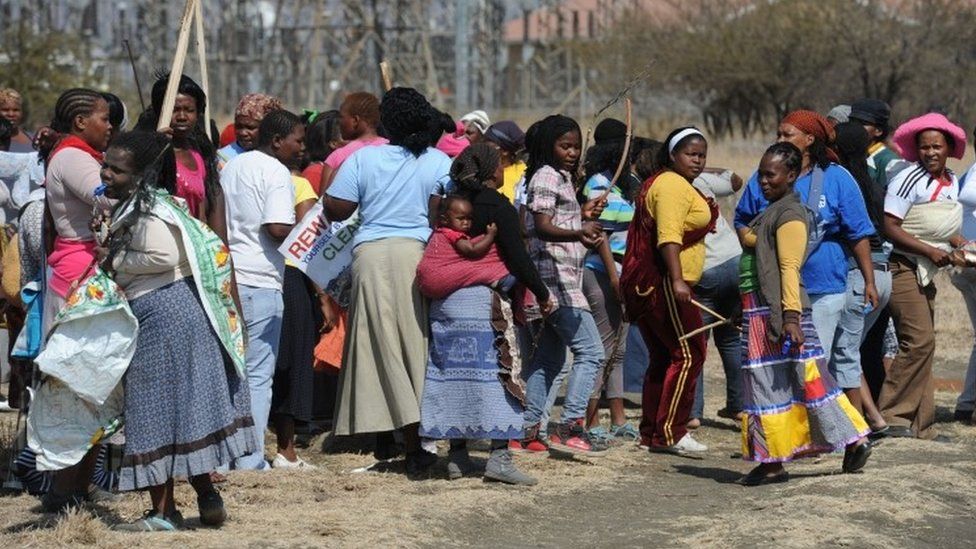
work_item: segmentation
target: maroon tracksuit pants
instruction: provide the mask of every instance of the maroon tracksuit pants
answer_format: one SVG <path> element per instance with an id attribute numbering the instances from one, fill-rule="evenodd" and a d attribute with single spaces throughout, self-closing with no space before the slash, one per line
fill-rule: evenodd
<path id="1" fill-rule="evenodd" d="M 649 352 L 649 366 L 645 375 L 642 397 L 642 418 L 640 423 L 641 443 L 657 447 L 673 446 L 688 432 L 686 427 L 694 399 L 696 384 L 704 363 L 707 341 L 707 333 L 702 333 L 684 340 L 678 340 L 681 336 L 702 326 L 702 316 L 697 307 L 690 303 L 683 304 L 676 301 L 670 281 L 666 277 L 664 283 L 654 289 L 657 305 L 637 322 Z"/>

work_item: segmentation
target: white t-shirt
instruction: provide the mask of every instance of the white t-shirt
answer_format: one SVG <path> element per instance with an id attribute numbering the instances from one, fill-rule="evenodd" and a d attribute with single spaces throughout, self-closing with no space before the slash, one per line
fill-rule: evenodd
<path id="1" fill-rule="evenodd" d="M 277 250 L 280 243 L 273 240 L 261 226 L 267 223 L 295 224 L 294 191 L 289 170 L 279 161 L 263 152 L 256 150 L 236 155 L 220 173 L 221 185 L 225 194 L 228 239 L 238 284 L 261 288 L 282 289 L 284 269 L 284 258 Z"/>
<path id="2" fill-rule="evenodd" d="M 959 183 L 957 177 L 950 171 L 945 171 L 950 179 L 944 184 L 933 178 L 921 164 L 916 164 L 897 173 L 889 182 L 885 199 L 884 212 L 903 220 L 914 204 L 920 204 L 939 201 L 957 201 L 959 196 Z"/>

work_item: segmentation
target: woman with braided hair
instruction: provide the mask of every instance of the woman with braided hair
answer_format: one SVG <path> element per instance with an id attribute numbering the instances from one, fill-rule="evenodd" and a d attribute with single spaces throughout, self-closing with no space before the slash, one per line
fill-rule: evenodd
<path id="1" fill-rule="evenodd" d="M 449 478 L 454 479 L 477 472 L 467 452 L 467 439 L 491 439 L 491 453 L 483 474 L 485 479 L 520 485 L 533 485 L 537 481 L 517 470 L 507 447 L 508 440 L 522 438 L 524 387 L 520 377 L 521 364 L 512 313 L 512 287 L 516 281 L 532 284 L 540 294 L 536 296 L 549 309 L 549 295 L 528 258 L 522 243 L 515 210 L 497 190 L 503 180 L 498 150 L 488 142 L 468 146 L 454 161 L 451 168 L 452 181 L 462 195 L 450 195 L 442 200 L 439 226 L 432 236 L 418 270 L 421 291 L 433 299 L 430 312 L 431 342 L 421 410 L 421 435 L 435 439 L 451 438 L 447 465 Z M 509 258 L 526 262 L 518 274 L 530 269 L 532 275 L 521 280 L 512 275 L 501 257 L 503 238 Z M 493 195 L 493 206 L 486 212 L 474 213 L 471 200 L 483 195 Z M 485 216 L 500 207 L 505 208 L 500 218 L 504 229 Z M 472 255 L 487 242 L 487 254 L 476 260 Z M 512 242 L 519 248 L 511 253 Z"/>
<path id="2" fill-rule="evenodd" d="M 96 196 L 95 190 L 101 185 L 100 168 L 112 129 L 108 104 L 98 91 L 76 87 L 65 92 L 58 98 L 50 127 L 58 136 L 56 140 L 46 142 L 38 153 L 46 168 L 46 215 L 51 228 L 46 232 L 54 238 L 48 240 L 48 277 L 43 307 L 44 331 L 48 330 L 56 314 L 64 305 L 71 288 L 87 278 L 96 260 L 94 235 L 90 226 L 93 210 L 107 211 L 115 202 L 105 197 Z M 99 446 L 94 446 L 77 465 L 55 472 L 52 488 L 41 501 L 46 510 L 55 512 L 91 499 L 89 482 Z"/>
<path id="3" fill-rule="evenodd" d="M 415 284 L 417 267 L 431 232 L 430 213 L 447 183 L 451 162 L 445 154 L 430 147 L 430 127 L 435 118 L 434 110 L 422 94 L 411 88 L 394 88 L 386 93 L 380 105 L 380 119 L 390 138 L 389 144 L 361 148 L 342 163 L 324 198 L 327 217 L 334 221 L 349 219 L 358 209 L 361 224 L 353 241 L 352 285 L 348 325 L 335 419 L 335 433 L 341 435 L 402 430 L 407 452 L 407 474 L 424 473 L 436 460 L 436 456 L 421 449 L 418 430 L 423 381 L 427 365 L 428 305 Z"/>
<path id="4" fill-rule="evenodd" d="M 175 161 L 173 146 L 164 135 L 154 132 L 131 132 L 120 135 L 107 150 L 101 174 L 106 186 L 106 195 L 120 202 L 113 211 L 106 246 L 98 248 L 102 266 L 122 288 L 139 325 L 135 352 L 124 378 L 124 410 L 126 439 L 119 484 L 121 490 L 148 489 L 153 507 L 142 518 L 118 528 L 127 531 L 172 531 L 180 528 L 183 520 L 174 500 L 174 478 L 187 477 L 197 494 L 201 523 L 217 527 L 227 518 L 222 499 L 211 483 L 210 474 L 220 466 L 228 466 L 233 459 L 258 451 L 244 369 L 243 333 L 238 310 L 231 297 L 231 271 L 227 246 L 205 224 L 191 216 L 173 195 L 178 183 L 171 167 Z"/>

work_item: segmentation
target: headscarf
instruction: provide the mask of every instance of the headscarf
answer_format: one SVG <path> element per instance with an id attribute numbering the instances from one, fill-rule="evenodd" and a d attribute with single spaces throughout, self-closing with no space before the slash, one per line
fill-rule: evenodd
<path id="1" fill-rule="evenodd" d="M 461 122 L 474 124 L 482 134 L 485 133 L 490 125 L 490 121 L 486 112 L 482 110 L 475 110 L 461 117 Z"/>
<path id="2" fill-rule="evenodd" d="M 497 145 L 503 150 L 510 153 L 517 153 L 525 148 L 525 134 L 515 122 L 510 120 L 503 120 L 493 124 L 484 132 L 485 139 Z"/>
<path id="3" fill-rule="evenodd" d="M 788 114 L 783 118 L 782 123 L 786 123 L 792 125 L 803 132 L 814 136 L 825 144 L 828 145 L 832 144 L 836 136 L 834 129 L 828 120 L 817 112 L 806 110 L 797 110 Z"/>
<path id="4" fill-rule="evenodd" d="M 492 179 L 500 161 L 500 156 L 498 149 L 487 143 L 475 143 L 464 149 L 453 162 L 450 171 L 451 178 L 462 190 L 473 193 L 481 189 L 486 181 Z"/>
<path id="5" fill-rule="evenodd" d="M 836 137 L 835 131 L 831 123 L 823 116 L 815 111 L 805 110 L 797 110 L 788 114 L 783 118 L 782 123 L 790 124 L 806 134 L 812 135 L 825 146 L 828 159 L 833 162 L 837 162 L 838 159 L 836 154 L 830 147 L 833 143 Z"/>
<path id="6" fill-rule="evenodd" d="M 279 110 L 283 108 L 281 100 L 276 97 L 260 93 L 251 93 L 243 96 L 240 101 L 235 111 L 235 116 L 242 116 L 254 119 L 259 122 L 270 112 L 275 110 Z"/>

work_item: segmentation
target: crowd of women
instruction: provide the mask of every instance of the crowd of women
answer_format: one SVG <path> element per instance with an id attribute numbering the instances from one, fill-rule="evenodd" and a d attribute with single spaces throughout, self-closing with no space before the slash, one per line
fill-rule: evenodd
<path id="1" fill-rule="evenodd" d="M 58 98 L 50 124 L 31 136 L 21 125 L 21 97 L 12 90 L 0 90 L 0 195 L 9 229 L 3 243 L 5 315 L 15 368 L 9 400 L 22 408 L 21 387 L 34 385 L 28 443 L 14 469 L 49 511 L 113 498 L 112 490 L 148 490 L 153 505 L 143 518 L 118 528 L 136 531 L 178 530 L 184 522 L 174 499 L 174 481 L 186 478 L 196 491 L 201 523 L 220 526 L 227 514 L 214 483 L 233 470 L 314 469 L 296 453 L 296 427 L 312 419 L 316 366 L 339 372 L 332 426 L 335 436 L 375 434 L 374 455 L 384 461 L 404 452 L 407 475 L 426 475 L 438 460 L 436 440 L 447 440 L 446 473 L 520 485 L 538 482 L 518 468 L 513 454 L 537 453 L 598 458 L 625 441 L 662 454 L 695 455 L 709 450 L 692 436 L 703 416 L 702 369 L 711 332 L 727 378 L 725 404 L 717 415 L 741 422 L 743 457 L 759 464 L 740 481 L 752 486 L 788 480 L 785 461 L 842 450 L 844 473 L 865 468 L 875 440 L 885 437 L 934 438 L 934 274 L 948 265 L 976 323 L 972 239 L 976 237 L 976 185 L 963 185 L 945 162 L 965 153 L 966 133 L 940 112 L 925 113 L 890 132 L 888 104 L 865 98 L 822 115 L 804 109 L 787 114 L 749 181 L 708 163 L 708 139 L 697 127 L 678 127 L 661 141 L 637 136 L 621 121 L 605 118 L 586 139 L 576 120 L 550 115 L 527 128 L 477 110 L 456 121 L 411 88 L 392 88 L 380 98 L 365 92 L 348 93 L 337 110 L 293 114 L 271 95 L 244 96 L 224 133 L 204 117 L 208 97 L 192 79 L 180 75 L 169 125 L 159 129 L 169 76 L 163 74 L 152 87 L 151 104 L 128 132 L 128 111 L 116 96 L 85 89 L 69 89 Z M 357 218 L 351 266 L 322 289 L 277 249 L 318 201 L 330 223 Z M 125 357 L 117 386 L 93 400 L 86 385 L 56 372 L 58 362 L 84 361 L 85 353 L 57 355 L 65 340 L 81 349 L 100 344 L 108 362 Z M 624 370 L 644 366 L 640 426 L 629 424 L 624 412 Z M 97 419 L 70 456 L 46 444 L 46 430 Z M 956 417 L 969 421 L 976 406 L 976 359 L 972 360 Z M 105 450 L 123 424 L 124 444 L 118 471 L 106 466 Z M 482 467 L 468 456 L 469 440 L 489 440 L 489 459 Z M 731 224 L 716 201 L 741 191 Z M 71 409 L 95 411 L 53 421 L 43 415 Z M 277 438 L 274 457 L 264 455 L 268 424 Z M 611 412 L 605 426 L 597 413 L 604 398 Z M 565 394 L 557 419 L 549 417 L 559 394 Z"/>

